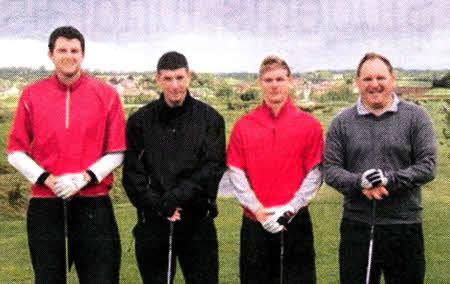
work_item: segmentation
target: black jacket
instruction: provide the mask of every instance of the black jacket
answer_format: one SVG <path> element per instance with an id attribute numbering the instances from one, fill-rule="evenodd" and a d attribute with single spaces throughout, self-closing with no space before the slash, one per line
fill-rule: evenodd
<path id="1" fill-rule="evenodd" d="M 151 102 L 140 109 L 129 118 L 126 129 L 127 147 L 125 154 L 123 173 L 123 186 L 131 202 L 139 210 L 143 209 L 166 217 L 171 215 L 176 206 L 182 208 L 182 214 L 193 212 L 203 214 L 209 209 L 211 204 L 215 204 L 219 182 L 226 168 L 225 155 L 225 146 L 224 119 L 218 112 L 208 105 L 192 98 L 188 92 L 182 107 L 171 108 L 166 104 L 162 94 L 159 100 Z"/>

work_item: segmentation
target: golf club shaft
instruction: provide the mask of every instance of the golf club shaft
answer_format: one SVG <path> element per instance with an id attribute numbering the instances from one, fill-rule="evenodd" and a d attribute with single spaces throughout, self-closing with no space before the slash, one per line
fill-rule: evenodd
<path id="1" fill-rule="evenodd" d="M 371 226 L 371 231 L 370 235 L 371 235 L 370 239 L 368 257 L 368 263 L 366 275 L 366 282 L 364 283 L 369 284 L 370 282 L 370 277 L 372 261 L 373 245 L 373 237 L 374 225 Z"/>
<path id="2" fill-rule="evenodd" d="M 65 249 L 64 249 L 66 265 L 66 269 L 68 269 L 70 265 L 69 260 L 69 255 L 68 236 L 68 212 L 67 201 L 65 200 L 63 200 L 63 209 L 64 227 L 64 241 Z"/>
<path id="3" fill-rule="evenodd" d="M 284 230 L 282 230 L 280 234 L 280 284 L 283 284 L 284 268 L 283 270 L 284 254 Z"/>
<path id="4" fill-rule="evenodd" d="M 366 279 L 365 284 L 370 284 L 370 278 L 372 262 L 373 249 L 374 237 L 374 229 L 376 221 L 376 201 L 377 200 L 373 199 L 372 204 L 372 212 L 371 221 L 370 238 L 368 256 L 368 262 L 366 275 Z"/>
<path id="5" fill-rule="evenodd" d="M 173 243 L 173 242 L 174 222 L 170 222 L 169 229 L 169 237 L 168 256 L 168 265 L 167 280 L 167 284 L 170 284 L 171 282 L 172 257 Z"/>
<path id="6" fill-rule="evenodd" d="M 284 283 L 283 282 L 283 276 L 284 272 L 283 268 L 284 256 L 284 231 L 283 229 L 280 233 L 280 284 Z M 278 218 L 277 222 L 281 225 L 285 226 L 285 229 L 288 223 L 289 219 L 289 218 L 285 213 L 284 215 L 279 218 Z"/>

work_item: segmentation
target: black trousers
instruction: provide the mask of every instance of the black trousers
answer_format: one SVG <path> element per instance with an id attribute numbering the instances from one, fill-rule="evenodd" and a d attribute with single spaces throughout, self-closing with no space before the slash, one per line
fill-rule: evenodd
<path id="1" fill-rule="evenodd" d="M 283 233 L 284 252 L 283 263 L 283 283 L 316 283 L 315 260 L 315 256 L 312 225 L 310 216 L 307 207 L 299 212 L 287 226 L 287 230 L 279 233 L 273 234 L 265 230 L 260 223 L 245 216 L 243 218 L 241 231 L 240 274 L 241 284 L 254 283 L 260 284 L 265 283 L 280 283 L 280 258 L 281 238 Z"/>
<path id="2" fill-rule="evenodd" d="M 74 262 L 80 283 L 119 283 L 119 273 L 121 257 L 121 247 L 118 229 L 114 215 L 112 205 L 108 196 L 101 196 L 97 197 L 75 197 L 66 203 L 67 210 L 64 209 L 64 201 L 59 198 L 31 198 L 27 214 L 27 223 L 28 241 L 35 278 L 35 283 L 66 283 L 66 277 L 65 216 L 67 216 L 67 223 L 69 254 L 69 261 Z"/>
<path id="3" fill-rule="evenodd" d="M 212 217 L 201 217 L 184 214 L 181 221 L 176 221 L 174 225 L 173 246 L 171 268 L 171 281 L 173 282 L 176 269 L 176 259 L 177 257 L 183 273 L 186 284 L 214 284 L 218 283 L 218 245 L 216 229 Z M 133 231 L 136 241 L 135 246 L 137 263 L 142 277 L 143 283 L 167 283 L 168 267 L 169 235 L 169 221 L 159 216 L 148 216 L 144 217 L 140 216 L 138 222 Z"/>
<path id="4" fill-rule="evenodd" d="M 412 284 L 424 284 L 425 264 L 423 234 L 421 224 L 396 224 L 394 225 L 375 225 L 371 274 L 370 281 L 371 284 L 379 283 L 382 271 L 386 284 L 401 284 L 405 283 Z M 368 255 L 370 236 L 370 225 L 364 223 L 348 220 L 343 220 L 341 224 L 341 238 L 339 252 L 340 278 L 340 283 L 365 283 L 368 261 Z"/>

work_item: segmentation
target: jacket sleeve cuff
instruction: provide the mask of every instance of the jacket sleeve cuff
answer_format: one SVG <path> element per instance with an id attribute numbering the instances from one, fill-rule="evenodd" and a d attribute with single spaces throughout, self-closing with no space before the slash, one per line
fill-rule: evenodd
<path id="1" fill-rule="evenodd" d="M 86 172 L 90 177 L 89 185 L 98 183 L 98 179 L 97 177 L 92 170 L 88 169 L 87 171 L 86 169 Z"/>
<path id="2" fill-rule="evenodd" d="M 46 180 L 50 175 L 50 173 L 46 171 L 40 175 L 36 181 L 36 183 L 34 184 L 40 185 L 44 184 Z"/>
<path id="3" fill-rule="evenodd" d="M 395 191 L 395 173 L 391 171 L 392 172 L 387 172 L 385 173 L 385 177 L 386 177 L 388 181 L 385 187 L 388 191 L 388 192 Z"/>

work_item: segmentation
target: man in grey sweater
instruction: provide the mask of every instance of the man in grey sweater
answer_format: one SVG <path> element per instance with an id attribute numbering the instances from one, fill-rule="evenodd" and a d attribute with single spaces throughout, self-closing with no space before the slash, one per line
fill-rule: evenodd
<path id="1" fill-rule="evenodd" d="M 423 108 L 399 99 L 393 91 L 395 84 L 395 76 L 390 62 L 384 56 L 374 53 L 367 53 L 360 62 L 357 70 L 356 81 L 360 94 L 356 104 L 344 109 L 333 119 L 327 134 L 323 165 L 325 181 L 330 185 L 343 194 L 344 198 L 339 257 L 341 283 L 364 283 L 367 271 L 370 228 L 374 224 L 374 247 L 370 277 L 370 283 L 378 283 L 383 272 L 386 283 L 424 283 L 425 263 L 421 215 L 422 207 L 420 187 L 434 178 L 436 158 L 436 145 L 433 127 L 429 116 Z"/>

